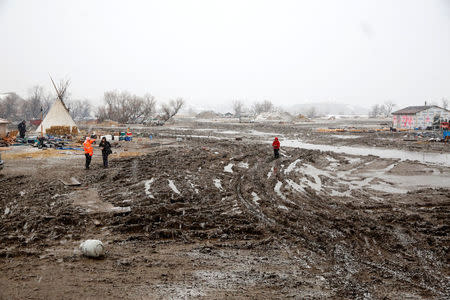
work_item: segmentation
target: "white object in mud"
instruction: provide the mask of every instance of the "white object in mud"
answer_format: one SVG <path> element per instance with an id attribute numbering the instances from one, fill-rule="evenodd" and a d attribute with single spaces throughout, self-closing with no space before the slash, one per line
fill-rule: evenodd
<path id="1" fill-rule="evenodd" d="M 93 258 L 104 256 L 105 252 L 104 246 L 102 242 L 99 240 L 86 240 L 80 244 L 80 249 L 83 254 L 84 255 L 88 257 L 95 257 Z"/>

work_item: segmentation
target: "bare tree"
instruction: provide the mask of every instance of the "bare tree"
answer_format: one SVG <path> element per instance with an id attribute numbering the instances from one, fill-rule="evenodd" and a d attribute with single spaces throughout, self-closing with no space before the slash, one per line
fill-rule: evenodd
<path id="1" fill-rule="evenodd" d="M 441 99 L 442 107 L 445 109 L 449 108 L 448 107 L 449 102 L 448 99 L 444 98 Z"/>
<path id="2" fill-rule="evenodd" d="M 390 100 L 387 101 L 385 101 L 384 106 L 384 112 L 386 117 L 390 116 L 394 107 L 397 105 Z"/>
<path id="3" fill-rule="evenodd" d="M 39 86 L 35 86 L 31 88 L 29 92 L 29 96 L 23 108 L 22 115 L 23 115 L 25 119 L 35 119 L 40 118 L 42 103 L 44 96 L 44 91 L 43 87 Z"/>
<path id="4" fill-rule="evenodd" d="M 233 101 L 233 108 L 234 114 L 236 117 L 240 117 L 244 110 L 244 105 L 242 101 L 240 100 L 237 100 Z"/>
<path id="5" fill-rule="evenodd" d="M 152 95 L 146 94 L 142 97 L 131 94 L 126 91 L 121 92 L 115 91 L 109 91 L 104 93 L 104 106 L 98 108 L 96 115 L 97 119 L 100 121 L 107 119 L 113 120 L 122 123 L 140 123 L 148 120 L 155 112 L 156 100 Z"/>
<path id="6" fill-rule="evenodd" d="M 167 121 L 171 119 L 172 117 L 176 115 L 183 106 L 184 104 L 184 100 L 181 98 L 177 98 L 176 100 L 172 100 L 167 104 L 163 104 L 161 107 L 161 109 L 163 113 L 162 117 L 163 121 Z"/>
<path id="7" fill-rule="evenodd" d="M 13 93 L 9 93 L 3 100 L 0 104 L 0 117 L 14 121 L 18 121 L 16 120 L 22 119 L 20 108 L 23 106 L 24 102 L 17 94 Z"/>
<path id="8" fill-rule="evenodd" d="M 270 112 L 274 110 L 274 106 L 271 101 L 267 100 L 262 101 L 264 102 L 255 102 L 252 106 L 252 112 L 256 115 L 267 112 Z"/>
<path id="9" fill-rule="evenodd" d="M 376 104 L 372 106 L 369 112 L 369 117 L 374 118 L 378 117 L 380 113 L 380 106 L 377 104 Z"/>
<path id="10" fill-rule="evenodd" d="M 77 120 L 86 119 L 90 117 L 91 115 L 92 106 L 89 101 L 87 99 L 83 100 L 66 100 L 66 105 L 69 110 L 69 112 L 73 119 Z"/>
<path id="11" fill-rule="evenodd" d="M 311 106 L 308 110 L 306 115 L 307 115 L 308 118 L 314 118 L 316 115 L 316 110 L 314 106 Z"/>

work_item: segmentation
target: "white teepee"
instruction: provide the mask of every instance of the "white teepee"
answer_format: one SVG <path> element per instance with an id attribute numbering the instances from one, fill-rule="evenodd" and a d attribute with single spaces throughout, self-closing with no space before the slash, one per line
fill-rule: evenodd
<path id="1" fill-rule="evenodd" d="M 76 124 L 70 115 L 68 110 L 62 101 L 58 98 L 53 104 L 43 120 L 40 126 L 39 125 L 35 132 L 41 132 L 41 125 L 42 127 L 43 133 L 46 133 L 46 129 L 48 129 L 53 126 L 70 126 L 70 130 L 72 131 L 72 127 L 76 127 Z"/>
<path id="2" fill-rule="evenodd" d="M 72 133 L 72 127 L 77 127 L 68 110 L 63 101 L 64 95 L 66 95 L 67 88 L 69 85 L 69 81 L 62 81 L 63 84 L 60 84 L 60 88 L 58 89 L 55 84 L 53 80 L 50 75 L 50 78 L 55 89 L 57 94 L 57 99 L 53 104 L 43 120 L 36 130 L 36 132 L 41 132 L 46 133 L 46 130 L 53 126 L 69 126 Z"/>

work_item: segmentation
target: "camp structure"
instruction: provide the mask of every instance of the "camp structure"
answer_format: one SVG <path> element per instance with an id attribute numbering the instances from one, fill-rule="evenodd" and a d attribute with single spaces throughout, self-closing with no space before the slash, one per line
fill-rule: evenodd
<path id="1" fill-rule="evenodd" d="M 2 138 L 6 136 L 7 132 L 7 126 L 10 122 L 6 120 L 0 118 L 0 138 Z"/>
<path id="2" fill-rule="evenodd" d="M 51 107 L 41 123 L 40 126 L 37 127 L 36 132 L 46 133 L 49 128 L 54 127 L 70 127 L 70 132 L 73 132 L 75 126 L 75 130 L 78 131 L 77 126 L 70 114 L 68 109 L 63 101 L 63 96 L 66 92 L 67 87 L 58 89 L 52 80 L 54 86 L 58 97 L 57 98 Z"/>

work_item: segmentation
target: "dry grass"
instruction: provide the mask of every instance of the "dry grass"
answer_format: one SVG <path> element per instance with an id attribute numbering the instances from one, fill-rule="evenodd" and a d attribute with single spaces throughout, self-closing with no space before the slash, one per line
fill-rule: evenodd
<path id="1" fill-rule="evenodd" d="M 21 159 L 38 159 L 54 157 L 61 157 L 66 155 L 66 153 L 62 152 L 65 150 L 48 149 L 44 150 L 40 150 L 36 149 L 36 151 L 24 151 L 4 152 L 2 155 L 2 159 L 8 160 Z"/>

